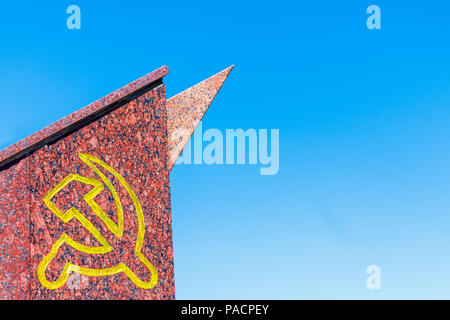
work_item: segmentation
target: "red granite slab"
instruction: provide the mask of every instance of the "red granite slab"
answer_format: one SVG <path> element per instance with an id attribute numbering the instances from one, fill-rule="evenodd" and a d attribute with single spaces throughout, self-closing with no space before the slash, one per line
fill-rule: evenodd
<path id="1" fill-rule="evenodd" d="M 169 72 L 165 66 L 82 109 L 0 152 L 0 265 L 0 299 L 175 299 L 174 280 L 169 171 L 231 70 L 231 67 L 170 99 L 166 106 L 165 87 L 160 79 Z"/>
<path id="2" fill-rule="evenodd" d="M 29 158 L 24 158 L 13 166 L 0 171 L 0 263 L 0 299 L 26 299 L 28 290 L 30 269 L 29 258 L 29 228 L 30 224 L 29 209 L 30 198 L 28 189 L 29 167 Z"/>
<path id="3" fill-rule="evenodd" d="M 0 152 L 0 167 L 15 159 L 19 158 L 27 152 L 30 152 L 39 147 L 54 136 L 69 130 L 80 122 L 100 112 L 130 95 L 148 86 L 167 75 L 169 71 L 167 67 L 164 66 L 156 70 L 96 101 L 62 119 L 57 121 L 45 128 L 16 143 L 1 151 Z"/>
<path id="4" fill-rule="evenodd" d="M 30 291 L 30 299 L 174 299 L 174 281 L 170 202 L 169 173 L 167 166 L 167 136 L 165 102 L 165 86 L 161 85 L 88 125 L 48 146 L 43 147 L 31 155 L 30 188 L 32 192 L 31 213 L 31 261 L 32 269 Z M 42 199 L 70 173 L 100 181 L 98 174 L 79 158 L 79 153 L 87 154 L 101 160 L 119 173 L 134 192 L 142 209 L 145 225 L 145 231 L 141 252 L 156 269 L 158 278 L 156 285 L 149 289 L 140 288 L 123 272 L 105 276 L 87 276 L 72 272 L 64 285 L 56 289 L 45 288 L 38 278 L 37 271 L 44 257 L 50 253 L 53 245 L 65 234 L 85 246 L 97 247 L 101 245 L 75 217 L 66 224 L 48 208 Z M 104 168 L 97 166 L 114 187 L 123 209 L 124 232 L 121 238 L 114 235 L 106 225 L 87 204 L 84 197 L 93 187 L 74 180 L 58 193 L 54 199 L 56 206 L 65 212 L 73 206 L 86 217 L 114 248 L 111 252 L 99 254 L 86 253 L 64 244 L 45 269 L 45 277 L 50 283 L 58 280 L 67 262 L 82 267 L 93 269 L 106 269 L 125 263 L 144 282 L 151 282 L 152 272 L 134 255 L 138 230 L 137 209 L 130 194 L 119 180 Z M 113 222 L 117 224 L 117 210 L 111 190 L 106 188 L 93 199 L 103 209 Z"/>

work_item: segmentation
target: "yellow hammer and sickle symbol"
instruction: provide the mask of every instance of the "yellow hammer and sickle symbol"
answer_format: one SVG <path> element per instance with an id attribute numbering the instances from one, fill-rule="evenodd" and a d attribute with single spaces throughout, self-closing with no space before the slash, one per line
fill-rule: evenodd
<path id="1" fill-rule="evenodd" d="M 145 225 L 143 212 L 140 204 L 135 194 L 130 186 L 118 172 L 104 162 L 93 156 L 79 153 L 79 158 L 85 163 L 99 176 L 102 181 L 73 174 L 70 174 L 65 178 L 44 197 L 43 201 L 48 208 L 65 223 L 75 218 L 91 233 L 100 244 L 98 247 L 93 247 L 84 245 L 74 240 L 65 233 L 54 243 L 49 254 L 44 257 L 39 264 L 37 271 L 38 279 L 43 286 L 49 289 L 57 289 L 64 285 L 68 279 L 71 272 L 77 272 L 84 275 L 91 276 L 107 276 L 119 273 L 124 272 L 133 283 L 137 286 L 144 289 L 149 289 L 155 286 L 158 280 L 158 274 L 155 268 L 141 252 L 145 233 Z M 136 244 L 134 250 L 135 255 L 146 267 L 150 271 L 151 279 L 147 282 L 143 281 L 123 262 L 113 267 L 99 269 L 82 267 L 66 262 L 58 279 L 52 282 L 47 279 L 45 273 L 49 264 L 56 256 L 60 247 L 65 244 L 79 251 L 90 254 L 104 254 L 115 250 L 91 222 L 75 208 L 71 208 L 63 213 L 52 201 L 55 195 L 65 187 L 72 181 L 76 181 L 95 187 L 82 197 L 96 214 L 106 225 L 111 232 L 118 238 L 122 238 L 124 227 L 123 209 L 118 194 L 109 180 L 96 166 L 97 164 L 113 175 L 127 191 L 132 200 L 137 213 L 138 223 L 138 230 Z M 108 188 L 111 193 L 115 203 L 117 210 L 118 223 L 116 225 L 98 205 L 94 200 L 97 195 L 104 190 L 104 184 Z"/>

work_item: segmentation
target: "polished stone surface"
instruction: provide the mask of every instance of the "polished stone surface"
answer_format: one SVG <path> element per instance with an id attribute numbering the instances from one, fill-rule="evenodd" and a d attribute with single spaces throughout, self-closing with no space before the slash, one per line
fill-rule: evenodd
<path id="1" fill-rule="evenodd" d="M 140 78 L 102 98 L 69 115 L 62 119 L 55 122 L 47 127 L 12 145 L 5 149 L 0 151 L 0 165 L 3 165 L 8 160 L 19 156 L 22 152 L 32 148 L 40 142 L 74 125 L 78 122 L 108 107 L 129 95 L 149 85 L 162 78 L 169 73 L 168 68 L 164 66 Z"/>
<path id="2" fill-rule="evenodd" d="M 31 210 L 32 214 L 31 243 L 31 261 L 33 270 L 37 270 L 44 256 L 48 255 L 52 245 L 65 233 L 74 240 L 86 246 L 95 247 L 101 245 L 89 231 L 75 218 L 66 224 L 60 219 L 41 201 L 49 191 L 71 173 L 90 178 L 99 180 L 99 176 L 78 157 L 79 153 L 90 155 L 101 160 L 113 168 L 124 178 L 136 195 L 143 211 L 145 223 L 145 231 L 142 253 L 157 270 L 158 278 L 157 285 L 149 289 L 139 288 L 122 272 L 109 276 L 94 277 L 82 275 L 75 279 L 70 279 L 73 283 L 57 289 L 46 289 L 39 281 L 36 273 L 32 273 L 30 299 L 174 299 L 174 278 L 170 202 L 169 171 L 167 167 L 166 151 L 167 139 L 165 103 L 165 86 L 161 85 L 100 119 L 49 146 L 42 148 L 30 156 L 31 171 L 30 188 L 32 192 Z M 83 198 L 93 187 L 74 180 L 57 194 L 54 202 L 63 212 L 74 207 L 90 220 L 114 249 L 110 253 L 100 254 L 89 254 L 64 245 L 46 269 L 46 278 L 52 282 L 59 278 L 66 263 L 70 263 L 80 267 L 102 269 L 113 267 L 123 262 L 143 281 L 150 281 L 152 276 L 149 270 L 141 263 L 134 253 L 138 231 L 137 209 L 123 185 L 109 172 L 99 167 L 114 187 L 123 206 L 124 225 L 123 238 L 116 237 L 104 222 L 96 215 Z M 118 214 L 111 191 L 106 188 L 94 198 L 96 202 L 117 225 Z"/>
<path id="3" fill-rule="evenodd" d="M 176 159 L 233 67 L 231 67 L 166 101 L 165 86 L 160 80 L 169 71 L 163 67 L 0 152 L 0 286 L 0 299 L 175 299 L 175 294 L 169 173 Z M 68 131 L 75 123 L 79 126 Z"/>
<path id="4" fill-rule="evenodd" d="M 169 157 L 169 161 L 168 165 L 170 170 L 179 156 L 212 102 L 234 66 L 232 66 L 226 69 L 169 99 L 167 102 L 168 128 L 169 143 L 168 147 Z"/>

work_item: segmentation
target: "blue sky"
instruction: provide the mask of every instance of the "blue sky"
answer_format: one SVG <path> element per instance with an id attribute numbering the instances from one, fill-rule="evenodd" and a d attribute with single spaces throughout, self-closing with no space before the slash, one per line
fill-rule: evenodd
<path id="1" fill-rule="evenodd" d="M 203 120 L 203 128 L 280 129 L 280 168 L 277 175 L 261 176 L 256 165 L 178 165 L 171 172 L 174 249 L 177 299 L 253 298 L 257 299 L 348 298 L 368 299 L 415 298 L 450 298 L 450 59 L 450 3 L 446 1 L 281 1 L 269 1 L 43 1 L 4 2 L 0 10 L 0 116 L 3 121 L 0 131 L 0 148 L 5 147 L 149 72 L 165 64 L 171 69 L 165 80 L 168 98 L 230 65 L 237 65 Z M 67 30 L 65 9 L 72 4 L 80 5 L 82 30 Z M 368 30 L 366 9 L 371 3 L 381 7 L 382 30 Z M 368 290 L 366 268 L 373 264 L 379 265 L 382 271 L 381 290 Z"/>

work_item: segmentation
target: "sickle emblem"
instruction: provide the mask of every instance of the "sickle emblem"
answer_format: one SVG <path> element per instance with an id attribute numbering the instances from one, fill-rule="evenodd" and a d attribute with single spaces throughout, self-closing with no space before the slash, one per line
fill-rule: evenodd
<path id="1" fill-rule="evenodd" d="M 142 208 L 135 194 L 130 186 L 118 172 L 98 158 L 90 155 L 79 153 L 79 158 L 94 171 L 101 181 L 74 174 L 70 174 L 66 177 L 44 197 L 43 201 L 48 208 L 66 224 L 74 218 L 78 220 L 95 238 L 101 245 L 96 247 L 84 245 L 72 239 L 68 234 L 64 233 L 52 246 L 50 253 L 43 258 L 38 266 L 37 273 L 40 284 L 49 289 L 57 289 L 64 285 L 68 279 L 71 272 L 76 272 L 89 276 L 108 276 L 123 272 L 137 286 L 144 289 L 149 289 L 155 286 L 158 280 L 158 274 L 155 268 L 141 252 L 145 233 L 145 224 Z M 151 279 L 146 282 L 140 279 L 125 262 L 121 262 L 114 266 L 105 268 L 90 268 L 76 265 L 67 261 L 56 281 L 49 281 L 45 274 L 49 264 L 57 255 L 59 250 L 64 244 L 78 251 L 94 255 L 107 254 L 116 250 L 92 223 L 81 213 L 74 206 L 63 213 L 51 200 L 73 180 L 93 187 L 83 198 L 93 211 L 105 224 L 115 237 L 122 239 L 124 231 L 124 217 L 122 205 L 118 195 L 113 185 L 97 166 L 101 167 L 115 177 L 125 189 L 132 200 L 138 219 L 138 230 L 134 253 L 135 257 L 147 268 L 151 275 Z M 117 224 L 111 219 L 93 199 L 104 190 L 104 184 L 110 192 L 115 203 L 117 214 Z"/>

